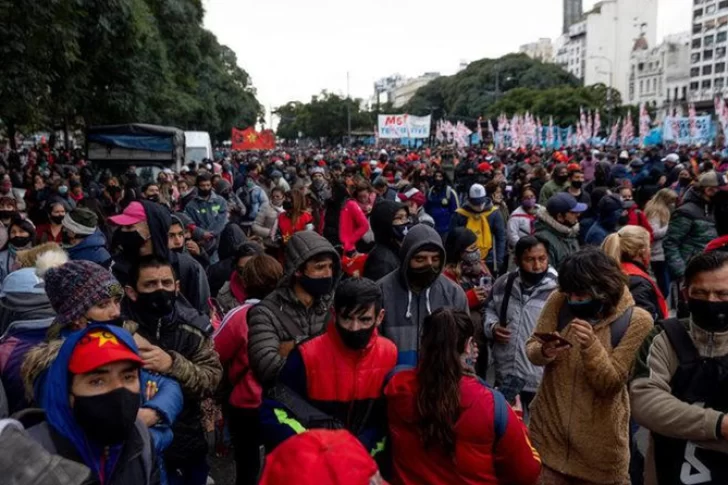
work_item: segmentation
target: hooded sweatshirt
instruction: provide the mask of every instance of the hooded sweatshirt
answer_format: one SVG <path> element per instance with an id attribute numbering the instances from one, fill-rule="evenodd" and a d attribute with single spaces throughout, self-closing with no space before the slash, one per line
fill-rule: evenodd
<path id="1" fill-rule="evenodd" d="M 76 245 L 66 249 L 71 260 L 84 260 L 96 263 L 106 268 L 110 267 L 111 261 L 111 256 L 106 247 L 106 239 L 98 228 L 96 231 L 86 237 Z"/>
<path id="2" fill-rule="evenodd" d="M 264 300 L 286 315 L 298 326 L 299 335 L 291 335 L 277 314 L 273 313 L 262 305 L 257 305 L 249 311 L 248 317 L 249 331 L 249 354 L 250 364 L 256 376 L 263 386 L 269 385 L 274 382 L 285 361 L 285 357 L 279 353 L 281 343 L 300 340 L 321 333 L 331 318 L 330 310 L 333 294 L 327 295 L 314 301 L 313 305 L 307 307 L 299 301 L 294 291 L 295 274 L 304 264 L 315 256 L 326 255 L 331 256 L 333 264 L 334 289 L 341 273 L 341 265 L 338 253 L 328 241 L 313 231 L 304 231 L 295 234 L 289 241 L 285 249 L 285 273 L 279 284 L 278 288 L 269 295 Z"/>
<path id="3" fill-rule="evenodd" d="M 375 241 L 375 246 L 369 254 L 364 267 L 363 277 L 377 281 L 398 268 L 400 264 L 400 260 L 398 254 L 399 250 L 399 246 L 395 240 L 392 228 L 392 225 L 395 214 L 400 210 L 405 209 L 403 204 L 387 200 L 382 200 L 375 205 L 370 216 L 370 221 Z"/>
<path id="4" fill-rule="evenodd" d="M 218 250 L 220 261 L 212 265 L 208 268 L 208 272 L 210 291 L 212 295 L 217 295 L 220 290 L 227 281 L 229 281 L 231 274 L 235 269 L 235 265 L 234 256 L 238 248 L 245 243 L 247 239 L 242 229 L 236 224 L 228 224 L 221 234 Z"/>
<path id="5" fill-rule="evenodd" d="M 445 265 L 445 252 L 440 235 L 431 227 L 420 224 L 411 229 L 405 238 L 400 249 L 401 266 L 398 271 L 393 271 L 378 282 L 383 294 L 383 307 L 385 311 L 385 317 L 381 327 L 382 335 L 394 341 L 398 349 L 398 365 L 417 365 L 421 327 L 425 318 L 439 308 L 447 307 L 468 312 L 468 304 L 464 290 L 441 273 Z M 441 260 L 438 276 L 430 286 L 417 292 L 413 291 L 408 280 L 407 272 L 411 259 L 425 246 L 435 247 L 440 252 Z"/>

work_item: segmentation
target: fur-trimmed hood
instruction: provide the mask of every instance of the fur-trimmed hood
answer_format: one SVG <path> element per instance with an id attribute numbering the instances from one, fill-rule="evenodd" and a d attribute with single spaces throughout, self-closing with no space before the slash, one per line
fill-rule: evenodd
<path id="1" fill-rule="evenodd" d="M 560 223 L 550 215 L 546 209 L 543 207 L 537 211 L 536 216 L 537 220 L 545 225 L 553 232 L 555 232 L 565 237 L 578 237 L 580 229 L 580 225 L 578 223 L 572 228 Z"/>

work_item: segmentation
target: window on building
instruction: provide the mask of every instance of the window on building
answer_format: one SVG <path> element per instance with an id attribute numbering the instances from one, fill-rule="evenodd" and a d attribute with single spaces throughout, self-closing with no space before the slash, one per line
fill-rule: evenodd
<path id="1" fill-rule="evenodd" d="M 683 86 L 681 100 L 685 101 L 687 98 L 687 86 Z M 697 83 L 694 84 L 696 84 L 696 88 L 694 89 L 697 89 Z"/>
<path id="2" fill-rule="evenodd" d="M 638 71 L 641 72 L 644 70 L 644 63 L 639 63 L 638 66 Z"/>
<path id="3" fill-rule="evenodd" d="M 704 75 L 711 75 L 712 73 L 712 66 L 710 65 L 705 65 L 707 66 L 703 66 L 702 73 Z"/>
<path id="4" fill-rule="evenodd" d="M 728 37 L 728 32 L 724 31 L 722 32 L 718 32 L 718 34 L 716 36 L 716 43 L 721 43 L 726 41 Z"/>
<path id="5" fill-rule="evenodd" d="M 644 89 L 644 85 L 643 80 L 640 80 L 639 85 L 639 94 L 642 95 Z"/>
<path id="6" fill-rule="evenodd" d="M 728 0 L 723 0 L 718 3 L 718 7 L 720 10 L 728 8 Z"/>
<path id="7" fill-rule="evenodd" d="M 726 55 L 726 47 L 717 47 L 715 50 L 715 55 L 717 59 L 720 59 L 725 57 Z"/>
<path id="8" fill-rule="evenodd" d="M 698 67 L 692 67 L 690 71 L 690 76 L 693 77 L 698 77 L 700 74 L 700 68 Z"/>
<path id="9" fill-rule="evenodd" d="M 695 91 L 699 89 L 699 82 L 691 82 L 690 85 L 690 89 L 691 91 Z"/>
<path id="10" fill-rule="evenodd" d="M 713 50 L 704 50 L 703 53 L 703 60 L 705 61 L 713 59 Z"/>
<path id="11" fill-rule="evenodd" d="M 703 82 L 702 80 L 701 87 L 703 89 L 710 89 L 712 85 L 712 81 L 710 80 L 704 80 Z"/>
<path id="12" fill-rule="evenodd" d="M 705 8 L 705 13 L 709 15 L 715 13 L 716 9 L 716 8 L 715 4 L 711 5 L 710 5 Z"/>
<path id="13" fill-rule="evenodd" d="M 657 90 L 658 92 L 663 90 L 662 78 L 660 77 L 658 80 L 658 86 Z"/>
<path id="14" fill-rule="evenodd" d="M 691 56 L 691 62 L 692 64 L 696 64 L 700 62 L 701 58 L 701 54 L 699 53 L 693 53 Z"/>
<path id="15" fill-rule="evenodd" d="M 699 8 L 694 11 L 694 19 L 698 19 L 698 18 L 702 17 L 702 16 L 704 12 L 702 8 Z"/>
<path id="16" fill-rule="evenodd" d="M 692 33 L 695 34 L 697 34 L 701 32 L 702 30 L 702 24 L 698 23 L 693 25 Z"/>
<path id="17" fill-rule="evenodd" d="M 721 73 L 725 72 L 725 68 L 726 66 L 725 62 L 720 62 L 715 64 L 715 73 Z"/>
<path id="18" fill-rule="evenodd" d="M 705 47 L 709 47 L 713 45 L 714 41 L 714 35 L 710 34 L 712 35 L 709 35 L 705 36 L 704 41 L 704 45 Z"/>
<path id="19" fill-rule="evenodd" d="M 720 90 L 723 89 L 725 81 L 725 79 L 721 77 L 722 78 L 716 78 L 714 81 L 714 87 L 716 90 Z"/>
<path id="20" fill-rule="evenodd" d="M 694 0 L 694 5 L 700 5 L 704 3 L 704 0 Z"/>
<path id="21" fill-rule="evenodd" d="M 697 49 L 701 48 L 702 44 L 702 39 L 698 38 L 696 38 L 692 40 L 692 45 L 690 46 L 694 49 L 699 48 Z"/>

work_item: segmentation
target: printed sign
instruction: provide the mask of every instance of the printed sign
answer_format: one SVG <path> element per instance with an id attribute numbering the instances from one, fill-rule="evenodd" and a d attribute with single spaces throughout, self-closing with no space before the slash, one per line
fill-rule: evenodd
<path id="1" fill-rule="evenodd" d="M 387 139 L 410 138 L 429 138 L 431 125 L 431 116 L 418 117 L 405 114 L 400 115 L 378 115 L 378 137 Z"/>

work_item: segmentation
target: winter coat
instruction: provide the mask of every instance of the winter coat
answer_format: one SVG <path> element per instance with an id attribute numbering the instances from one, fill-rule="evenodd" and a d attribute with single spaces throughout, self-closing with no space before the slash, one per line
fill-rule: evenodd
<path id="1" fill-rule="evenodd" d="M 598 219 L 590 228 L 586 235 L 585 242 L 586 245 L 596 246 L 600 246 L 607 237 L 616 231 L 605 228 Z"/>
<path id="2" fill-rule="evenodd" d="M 381 334 L 396 343 L 399 352 L 398 365 L 413 365 L 417 362 L 422 324 L 427 316 L 437 309 L 447 307 L 468 312 L 468 303 L 463 289 L 442 274 L 445 261 L 445 253 L 441 238 L 435 230 L 425 225 L 417 225 L 410 230 L 403 242 L 400 253 L 402 263 L 399 269 L 392 272 L 378 282 L 383 294 L 384 321 L 381 326 Z M 410 287 L 407 274 L 411 258 L 426 245 L 436 246 L 441 253 L 440 273 L 430 287 L 414 293 Z"/>
<path id="3" fill-rule="evenodd" d="M 526 427 L 499 392 L 491 389 L 484 382 L 473 376 L 465 375 L 460 378 L 459 410 L 454 425 L 455 456 L 448 456 L 438 445 L 426 450 L 423 444 L 418 423 L 420 419 L 416 402 L 419 387 L 416 369 L 406 369 L 396 372 L 385 388 L 392 453 L 393 471 L 393 484 L 402 485 L 464 485 L 503 484 L 533 485 L 537 482 L 541 469 L 540 458 L 530 444 Z"/>
<path id="4" fill-rule="evenodd" d="M 564 191 L 567 187 L 567 181 L 562 184 L 557 184 L 555 180 L 551 179 L 543 187 L 540 192 L 538 202 L 541 205 L 545 206 L 547 202 L 552 196 L 556 194 Z"/>
<path id="5" fill-rule="evenodd" d="M 523 207 L 521 206 L 515 209 L 508 219 L 507 232 L 508 244 L 512 249 L 520 239 L 524 237 L 533 235 L 535 231 L 535 226 L 536 216 L 525 211 Z M 537 205 L 535 210 L 538 211 L 542 209 L 542 207 Z"/>
<path id="6" fill-rule="evenodd" d="M 269 203 L 268 195 L 260 186 L 256 185 L 252 188 L 242 187 L 235 193 L 246 207 L 246 213 L 243 217 L 243 224 L 246 225 L 251 224 L 258 216 L 259 212 L 265 204 Z"/>
<path id="7" fill-rule="evenodd" d="M 426 212 L 431 215 L 434 221 L 436 231 L 442 235 L 447 233 L 450 228 L 450 221 L 454 214 L 459 207 L 458 196 L 454 189 L 446 184 L 441 187 L 434 186 L 427 192 L 427 201 L 425 207 Z"/>
<path id="8" fill-rule="evenodd" d="M 250 309 L 260 301 L 257 300 L 249 300 L 226 315 L 213 337 L 215 348 L 219 355 L 221 363 L 227 371 L 225 378 L 232 389 L 227 403 L 236 408 L 257 409 L 262 403 L 262 388 L 251 370 L 248 352 L 248 338 L 249 334 L 248 317 Z"/>
<path id="9" fill-rule="evenodd" d="M 718 236 L 712 207 L 692 189 L 686 193 L 681 206 L 676 209 L 672 215 L 663 244 L 665 258 L 672 276 L 676 278 L 682 278 L 688 260 L 693 256 L 703 251 L 707 244 Z"/>
<path id="10" fill-rule="evenodd" d="M 578 251 L 580 246 L 578 241 L 579 229 L 578 223 L 572 227 L 568 227 L 558 222 L 549 214 L 547 210 L 543 209 L 537 212 L 536 230 L 535 235 L 544 238 L 549 244 L 548 252 L 550 265 L 558 271 L 561 264 L 567 256 Z"/>
<path id="11" fill-rule="evenodd" d="M 718 435 L 725 413 L 706 407 L 700 403 L 688 403 L 672 395 L 671 382 L 679 365 L 678 356 L 663 327 L 657 325 L 643 342 L 638 354 L 634 371 L 629 387 L 631 403 L 631 413 L 636 422 L 653 433 L 688 440 L 700 446 L 728 454 L 725 438 Z M 728 333 L 709 333 L 687 319 L 680 321 L 686 328 L 690 337 L 700 356 L 704 358 L 720 358 L 728 355 Z M 656 470 L 661 464 L 655 462 L 654 442 L 650 438 L 645 460 L 645 485 L 657 485 Z"/>
<path id="12" fill-rule="evenodd" d="M 195 223 L 199 227 L 219 237 L 228 222 L 228 213 L 226 200 L 213 192 L 207 199 L 197 196 L 186 205 L 184 211 Z"/>
<path id="13" fill-rule="evenodd" d="M 107 268 L 111 265 L 111 256 L 106 247 L 106 240 L 102 233 L 98 229 L 93 233 L 85 237 L 76 245 L 66 249 L 70 259 L 75 261 L 80 260 L 90 261 Z"/>
<path id="14" fill-rule="evenodd" d="M 610 484 L 628 482 L 628 469 L 630 458 L 629 429 L 629 408 L 627 383 L 639 346 L 652 328 L 652 318 L 642 309 L 634 308 L 629 325 L 616 348 L 612 349 L 610 326 L 626 311 L 635 305 L 626 286 L 615 311 L 593 325 L 596 340 L 588 347 L 583 348 L 577 343 L 573 329 L 569 326 L 559 332 L 563 337 L 573 343 L 573 347 L 550 359 L 543 355 L 541 342 L 533 336 L 526 342 L 526 350 L 529 360 L 536 365 L 545 367 L 541 385 L 530 408 L 531 414 L 529 428 L 534 446 L 541 455 L 544 465 L 560 473 L 588 482 Z M 549 298 L 539 318 L 536 331 L 548 333 L 556 331 L 560 312 L 566 301 L 566 295 L 555 291 Z"/>
<path id="15" fill-rule="evenodd" d="M 208 317 L 200 313 L 180 296 L 175 302 L 173 313 L 160 319 L 151 319 L 137 310 L 131 301 L 125 299 L 122 305 L 122 318 L 138 322 L 137 334 L 166 352 L 172 357 L 172 367 L 164 374 L 178 381 L 185 395 L 184 406 L 173 428 L 174 440 L 165 454 L 165 462 L 178 464 L 208 452 L 201 421 L 202 414 L 200 404 L 203 397 L 216 389 L 222 377 L 222 368 L 211 338 L 212 328 Z"/>
<path id="16" fill-rule="evenodd" d="M 367 346 L 360 351 L 349 349 L 341 340 L 334 322 L 330 322 L 325 332 L 302 343 L 292 351 L 279 375 L 278 383 L 285 386 L 293 393 L 327 416 L 331 417 L 356 436 L 373 456 L 384 449 L 384 441 L 387 431 L 386 413 L 383 390 L 386 378 L 394 370 L 398 352 L 391 341 L 378 335 L 376 329 Z M 301 432 L 303 425 L 293 409 L 286 408 L 285 404 L 271 399 L 265 399 L 261 411 L 262 434 L 266 437 L 266 450 L 273 448 L 285 440 Z"/>
<path id="17" fill-rule="evenodd" d="M 260 208 L 253 224 L 252 229 L 253 234 L 261 238 L 265 242 L 269 243 L 272 242 L 272 236 L 271 231 L 277 221 L 279 213 L 282 212 L 282 208 L 277 208 L 269 202 L 265 202 Z"/>
<path id="18" fill-rule="evenodd" d="M 500 387 L 508 378 L 516 377 L 525 381 L 523 391 L 536 392 L 541 381 L 543 369 L 531 363 L 526 354 L 525 343 L 534 332 L 539 317 L 549 296 L 558 286 L 556 271 L 550 266 L 545 277 L 535 286 L 525 291 L 520 275 L 514 281 L 505 318 L 501 313 L 507 283 L 510 273 L 502 276 L 495 282 L 485 309 L 485 337 L 493 342 L 495 326 L 505 321 L 511 333 L 510 341 L 505 344 L 494 342 L 492 354 L 495 365 L 496 381 Z"/>
<path id="19" fill-rule="evenodd" d="M 649 223 L 653 230 L 653 234 L 654 240 L 651 247 L 651 260 L 657 262 L 665 262 L 665 255 L 663 245 L 663 241 L 667 233 L 669 222 L 663 225 L 658 217 L 655 217 L 648 220 Z"/>
<path id="20" fill-rule="evenodd" d="M 248 348 L 250 364 L 256 377 L 263 386 L 272 385 L 286 360 L 279 352 L 282 343 L 301 340 L 306 337 L 321 334 L 331 317 L 330 307 L 333 295 L 327 295 L 316 300 L 311 307 L 307 307 L 297 298 L 293 289 L 295 274 L 307 261 L 316 256 L 327 255 L 332 257 L 334 265 L 334 282 L 341 276 L 341 266 L 338 254 L 327 240 L 313 231 L 304 231 L 294 235 L 285 247 L 285 273 L 277 289 L 264 299 L 292 319 L 301 331 L 298 335 L 291 335 L 278 316 L 261 305 L 256 305 L 248 314 L 249 342 Z"/>
<path id="21" fill-rule="evenodd" d="M 398 211 L 406 207 L 401 203 L 384 200 L 377 203 L 374 207 L 370 216 L 370 222 L 373 233 L 374 233 L 375 245 L 371 252 L 369 253 L 364 266 L 363 277 L 376 281 L 382 278 L 399 267 L 400 263 L 399 254 L 399 246 L 395 240 L 392 228 L 392 224 L 394 216 Z"/>
<path id="22" fill-rule="evenodd" d="M 241 227 L 236 224 L 228 224 L 221 234 L 218 249 L 218 255 L 221 260 L 210 266 L 207 271 L 211 295 L 216 296 L 222 287 L 230 278 L 232 273 L 235 269 L 236 262 L 234 257 L 239 247 L 243 245 L 247 239 Z"/>
<path id="23" fill-rule="evenodd" d="M 357 243 L 369 230 L 370 226 L 366 216 L 355 199 L 349 199 L 344 205 L 340 218 L 339 233 L 339 239 L 342 244 L 344 253 L 348 253 L 354 251 Z"/>
<path id="24" fill-rule="evenodd" d="M 488 200 L 484 209 L 482 212 L 477 212 L 467 203 L 460 209 L 456 213 L 452 218 L 451 223 L 451 230 L 460 227 L 471 229 L 479 237 L 478 245 L 482 256 L 491 267 L 499 268 L 504 262 L 507 256 L 506 245 L 506 228 L 505 221 L 500 211 Z M 486 231 L 490 231 L 490 246 L 488 248 Z M 478 230 L 474 230 L 477 226 Z"/>

